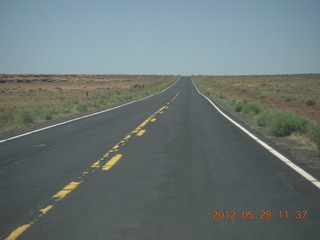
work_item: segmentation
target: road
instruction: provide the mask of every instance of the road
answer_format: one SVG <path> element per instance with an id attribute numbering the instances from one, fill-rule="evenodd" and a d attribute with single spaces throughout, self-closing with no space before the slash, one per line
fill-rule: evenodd
<path id="1" fill-rule="evenodd" d="M 110 111 L 0 143 L 0 239 L 105 239 L 120 240 L 165 239 L 318 239 L 320 235 L 320 190 L 299 174 L 294 171 L 220 114 L 195 88 L 190 77 L 181 77 L 179 81 L 164 92 Z"/>

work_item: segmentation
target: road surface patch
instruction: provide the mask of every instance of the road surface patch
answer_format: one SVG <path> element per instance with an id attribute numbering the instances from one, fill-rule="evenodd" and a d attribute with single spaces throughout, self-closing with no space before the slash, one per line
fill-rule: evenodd
<path id="1" fill-rule="evenodd" d="M 149 122 L 153 122 L 156 120 L 155 116 L 164 112 L 164 110 L 169 108 L 167 105 L 163 106 L 145 120 L 136 128 L 130 134 L 125 137 L 103 156 L 100 160 L 96 161 L 92 166 L 91 164 L 91 168 L 100 168 L 102 160 L 103 161 L 107 161 L 108 158 L 116 152 L 119 151 L 120 147 L 125 146 L 126 142 L 132 139 L 132 135 L 135 135 L 141 137 L 146 131 L 147 130 L 141 128 L 144 128 Z M 114 162 L 111 166 L 109 166 L 109 162 L 106 164 L 103 166 L 102 170 L 109 170 L 119 159 L 115 158 L 118 160 Z M 172 100 L 176 99 L 180 92 L 178 92 Z M 112 157 L 109 161 L 113 159 Z"/>
<path id="2" fill-rule="evenodd" d="M 107 162 L 102 168 L 102 170 L 109 170 L 122 158 L 123 154 L 114 154 L 119 151 L 120 147 L 124 146 L 126 142 L 133 138 L 132 133 L 140 137 L 144 134 L 146 130 L 141 130 L 150 122 L 156 122 L 156 115 L 164 113 L 165 110 L 169 108 L 167 105 L 163 106 L 144 121 L 135 129 L 129 134 L 120 141 L 111 149 L 98 160 L 95 162 L 78 177 L 79 181 L 72 181 L 61 190 L 58 192 L 50 199 L 55 201 L 46 207 L 42 207 L 38 209 L 38 215 L 34 219 L 34 220 L 15 229 L 5 240 L 14 240 L 17 238 L 33 224 L 36 222 L 54 207 L 53 204 L 63 199 L 73 190 L 80 184 L 84 181 L 84 177 L 91 173 L 95 172 L 96 170 L 101 168 L 103 162 L 107 161 Z M 174 96 L 169 103 L 171 103 L 179 96 L 180 91 Z M 0 142 L 8 141 L 15 138 L 11 138 Z M 34 132 L 30 132 L 24 135 L 32 134 Z M 45 129 L 35 130 L 35 132 L 43 130 Z M 109 161 L 106 160 L 113 155 Z M 67 123 L 56 124 L 55 126 Z M 70 122 L 78 119 L 67 121 Z M 23 136 L 21 135 L 16 137 Z"/>

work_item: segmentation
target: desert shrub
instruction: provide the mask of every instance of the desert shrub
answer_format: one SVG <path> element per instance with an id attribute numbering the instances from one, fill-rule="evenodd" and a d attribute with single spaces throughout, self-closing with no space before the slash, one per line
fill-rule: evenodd
<path id="1" fill-rule="evenodd" d="M 310 126 L 308 133 L 308 136 L 312 142 L 316 143 L 316 145 L 319 151 L 320 151 L 320 120 L 319 120 L 315 123 L 311 123 Z"/>
<path id="2" fill-rule="evenodd" d="M 97 106 L 96 101 L 88 101 L 85 103 L 88 109 L 91 108 L 95 108 Z"/>
<path id="3" fill-rule="evenodd" d="M 295 132 L 302 133 L 307 133 L 310 122 L 309 119 L 303 116 L 298 116 L 291 111 L 287 110 L 275 109 L 271 109 L 265 111 L 258 115 L 256 119 L 258 124 L 261 126 L 266 126 L 269 134 L 278 137 L 287 136 Z"/>
<path id="4" fill-rule="evenodd" d="M 72 112 L 72 105 L 68 103 L 67 103 L 65 104 L 64 104 L 60 106 L 59 107 L 58 112 L 61 113 L 67 114 L 71 112 Z"/>
<path id="5" fill-rule="evenodd" d="M 308 106 L 312 106 L 316 104 L 316 101 L 313 99 L 308 99 L 305 104 Z"/>
<path id="6" fill-rule="evenodd" d="M 79 98 L 76 98 L 72 99 L 72 104 L 77 105 L 79 102 Z"/>
<path id="7" fill-rule="evenodd" d="M 127 95 L 127 100 L 133 100 L 134 96 L 133 98 L 133 95 Z"/>
<path id="8" fill-rule="evenodd" d="M 98 108 L 102 107 L 101 106 L 101 102 L 100 104 L 99 100 L 93 102 L 93 107 Z"/>
<path id="9" fill-rule="evenodd" d="M 145 86 L 146 85 L 137 83 L 135 84 L 130 88 L 136 88 L 136 89 L 138 88 L 142 89 L 140 88 L 145 88 Z"/>
<path id="10" fill-rule="evenodd" d="M 48 112 L 45 116 L 46 121 L 47 120 L 51 120 L 53 118 L 51 114 L 49 113 Z"/>
<path id="11" fill-rule="evenodd" d="M 132 100 L 132 96 L 128 94 L 124 95 L 122 95 L 122 96 L 125 101 L 129 101 Z M 147 92 L 147 95 L 152 94 L 149 92 Z"/>
<path id="12" fill-rule="evenodd" d="M 110 98 L 109 94 L 104 94 L 106 95 L 102 95 L 101 98 L 105 99 L 109 99 Z"/>
<path id="13" fill-rule="evenodd" d="M 123 96 L 121 95 L 117 95 L 113 97 L 116 103 L 117 102 L 118 103 L 119 102 L 123 102 L 124 100 Z"/>
<path id="14" fill-rule="evenodd" d="M 108 102 L 109 101 L 105 98 L 100 98 L 98 101 L 99 104 L 102 105 L 102 106 L 107 104 Z"/>
<path id="15" fill-rule="evenodd" d="M 291 96 L 285 96 L 284 99 L 286 102 L 291 102 L 293 99 L 293 97 Z"/>
<path id="16" fill-rule="evenodd" d="M 116 95 L 121 95 L 125 93 L 123 92 L 127 89 L 117 89 L 115 92 Z"/>
<path id="17" fill-rule="evenodd" d="M 52 106 L 48 109 L 48 113 L 52 115 L 56 115 L 60 112 L 59 111 L 57 106 Z"/>
<path id="18" fill-rule="evenodd" d="M 250 115 L 256 115 L 263 111 L 264 107 L 265 108 L 263 104 L 258 102 L 250 102 L 252 103 L 248 103 L 243 106 L 243 113 Z"/>
<path id="19" fill-rule="evenodd" d="M 114 97 L 112 97 L 108 100 L 110 100 L 110 103 L 116 103 L 117 101 L 118 100 Z"/>
<path id="20" fill-rule="evenodd" d="M 223 99 L 227 97 L 226 96 L 224 93 L 218 93 L 217 96 L 217 98 Z"/>
<path id="21" fill-rule="evenodd" d="M 14 119 L 15 115 L 14 110 L 6 110 L 0 113 L 0 119 L 7 123 L 10 122 L 12 122 Z"/>
<path id="22" fill-rule="evenodd" d="M 31 124 L 35 123 L 35 119 L 36 119 L 35 113 L 31 110 L 24 110 L 20 112 L 20 124 L 24 125 L 22 126 L 27 126 Z"/>
<path id="23" fill-rule="evenodd" d="M 77 109 L 77 111 L 81 112 L 89 110 L 88 109 L 87 104 L 83 103 L 82 103 L 78 105 L 76 109 Z"/>
<path id="24" fill-rule="evenodd" d="M 270 110 L 271 109 L 267 110 L 266 110 L 262 112 L 258 115 L 257 114 L 256 121 L 260 127 L 261 126 L 266 127 L 271 121 L 273 117 L 273 116 L 277 115 L 277 112 L 281 110 L 279 109 L 274 109 Z"/>
<path id="25" fill-rule="evenodd" d="M 229 102 L 229 103 L 231 106 L 235 106 L 239 101 L 238 99 L 231 99 Z"/>
<path id="26" fill-rule="evenodd" d="M 240 112 L 243 110 L 245 104 L 247 104 L 247 100 L 245 99 L 231 99 L 231 101 L 229 101 L 229 104 L 235 111 Z"/>
<path id="27" fill-rule="evenodd" d="M 271 123 L 268 128 L 269 128 L 269 133 L 275 136 L 287 136 L 295 132 L 298 132 L 305 133 L 307 129 L 307 126 L 308 122 L 306 118 L 302 117 L 298 117 L 293 115 L 287 114 L 283 114 L 271 121 Z"/>
<path id="28" fill-rule="evenodd" d="M 238 103 L 234 106 L 234 110 L 238 112 L 241 112 L 243 109 L 244 105 L 242 103 Z"/>

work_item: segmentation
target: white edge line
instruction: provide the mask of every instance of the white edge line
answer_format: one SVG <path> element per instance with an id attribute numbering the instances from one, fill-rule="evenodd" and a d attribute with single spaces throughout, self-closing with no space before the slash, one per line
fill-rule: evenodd
<path id="1" fill-rule="evenodd" d="M 306 179 L 316 186 L 316 187 L 320 189 L 320 182 L 311 175 L 301 168 L 277 151 L 260 139 L 236 122 L 224 113 L 206 96 L 200 92 L 194 83 L 193 77 L 191 75 L 192 82 L 198 93 L 208 100 L 215 109 L 227 119 L 236 126 L 257 142 L 267 150 L 283 162 L 288 166 L 304 177 Z"/>
<path id="2" fill-rule="evenodd" d="M 38 132 L 55 127 L 62 125 L 79 120 L 93 116 L 100 114 L 117 109 L 136 102 L 145 100 L 153 96 L 160 94 L 164 92 L 173 86 L 180 80 L 181 76 L 180 75 L 176 82 L 169 86 L 165 89 L 160 92 L 150 95 L 141 99 L 138 99 L 121 105 L 111 108 L 97 112 L 80 117 L 72 119 L 67 121 L 52 125 L 39 129 L 22 134 L 12 137 L 2 140 L 0 140 L 0 144 L 4 142 L 19 138 L 25 136 Z"/>

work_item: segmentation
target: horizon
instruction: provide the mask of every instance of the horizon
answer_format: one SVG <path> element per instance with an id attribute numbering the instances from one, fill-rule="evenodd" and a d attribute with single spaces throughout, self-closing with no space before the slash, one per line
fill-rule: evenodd
<path id="1" fill-rule="evenodd" d="M 84 74 L 70 73 L 66 74 L 62 73 L 56 73 L 58 74 L 50 73 L 17 73 L 19 74 L 13 73 L 0 73 L 0 75 L 39 75 L 41 76 L 52 75 L 95 75 L 99 76 L 100 75 L 102 76 L 107 75 L 122 76 L 126 75 L 133 76 L 181 76 L 185 77 L 190 76 L 276 76 L 295 75 L 320 75 L 320 73 L 293 73 L 273 74 L 228 74 L 222 75 L 216 74 L 218 75 L 198 74 L 193 74 L 189 75 L 181 74 L 132 74 L 112 73 L 110 74 L 106 73 L 92 74 L 88 74 L 82 73 Z"/>

